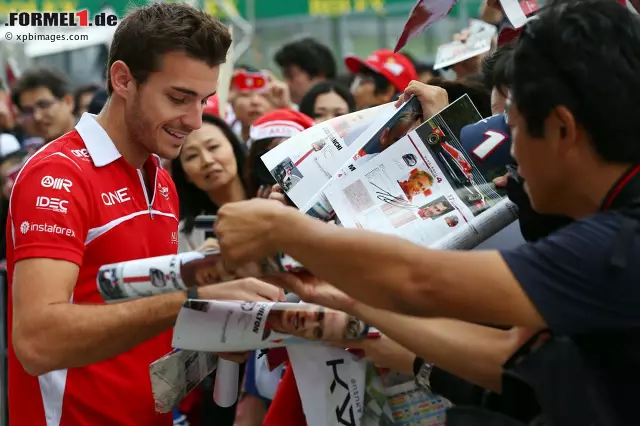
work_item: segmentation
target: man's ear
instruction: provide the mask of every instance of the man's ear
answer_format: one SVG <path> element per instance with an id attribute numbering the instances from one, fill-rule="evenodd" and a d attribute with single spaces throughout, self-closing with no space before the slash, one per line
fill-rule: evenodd
<path id="1" fill-rule="evenodd" d="M 572 112 L 564 106 L 561 105 L 554 108 L 548 119 L 547 131 L 553 133 L 552 137 L 557 138 L 563 146 L 568 148 L 574 146 L 579 132 L 578 125 Z"/>
<path id="2" fill-rule="evenodd" d="M 135 84 L 135 80 L 128 66 L 122 61 L 115 61 L 109 69 L 111 83 L 114 93 L 126 99 L 131 95 L 132 89 Z"/>

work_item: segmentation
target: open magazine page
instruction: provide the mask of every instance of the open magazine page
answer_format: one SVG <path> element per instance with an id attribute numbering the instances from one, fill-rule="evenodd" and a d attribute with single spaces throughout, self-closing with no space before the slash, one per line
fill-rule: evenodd
<path id="1" fill-rule="evenodd" d="M 176 348 L 200 351 L 219 352 L 231 352 L 256 350 L 312 341 L 335 341 L 349 339 L 367 338 L 370 331 L 369 327 L 359 319 L 342 312 L 307 303 L 221 301 L 188 300 L 180 311 L 174 329 L 172 346 Z"/>
<path id="2" fill-rule="evenodd" d="M 156 412 L 161 413 L 168 413 L 194 388 L 216 369 L 217 357 L 211 353 L 205 352 L 197 352 L 177 349 L 157 360 L 150 365 L 150 374 Z"/>
<path id="3" fill-rule="evenodd" d="M 421 124 L 423 120 L 423 112 L 418 98 L 413 97 L 396 109 L 394 106 L 375 117 L 373 121 L 369 123 L 367 128 L 349 148 L 346 161 L 337 168 L 330 179 L 326 181 L 318 193 L 313 196 L 310 203 L 302 209 L 306 214 L 317 217 L 324 218 L 316 212 L 329 211 L 333 212 L 333 208 L 324 194 L 324 189 L 336 180 L 353 173 L 381 152 Z"/>
<path id="4" fill-rule="evenodd" d="M 471 248 L 516 219 L 517 211 L 505 197 L 504 190 L 496 188 L 491 180 L 506 173 L 506 167 L 499 169 L 478 166 L 457 138 L 463 127 L 482 119 L 466 94 L 412 132 L 389 147 L 357 171 L 329 186 L 325 192 L 343 226 L 350 228 L 360 228 L 397 235 L 420 245 L 447 248 Z"/>
<path id="5" fill-rule="evenodd" d="M 363 133 L 377 116 L 385 111 L 394 111 L 392 103 L 356 112 L 332 119 L 316 125 L 285 141 L 261 157 L 264 164 L 292 201 L 300 208 L 309 204 L 310 200 L 347 160 L 350 152 L 349 148 Z"/>

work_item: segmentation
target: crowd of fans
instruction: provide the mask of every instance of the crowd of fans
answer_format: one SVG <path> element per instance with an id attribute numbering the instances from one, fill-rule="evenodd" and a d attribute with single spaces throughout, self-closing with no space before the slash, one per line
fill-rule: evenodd
<path id="1" fill-rule="evenodd" d="M 554 19 L 543 13 L 526 40 L 507 43 L 451 67 L 457 76 L 456 80 L 445 79 L 429 65 L 408 55 L 381 48 L 365 58 L 345 57 L 346 75 L 339 75 L 336 59 L 327 45 L 308 37 L 282 46 L 274 56 L 281 80 L 271 72 L 240 64 L 234 65 L 234 75 L 245 73 L 264 76 L 268 83 L 264 88 L 240 88 L 232 82 L 227 105 L 220 106 L 214 95 L 203 108 L 202 125 L 188 134 L 177 158 L 163 161 L 174 181 L 180 201 L 179 251 L 191 251 L 217 244 L 211 232 L 195 229 L 195 218 L 201 215 L 214 215 L 227 204 L 254 198 L 268 198 L 276 182 L 259 158 L 290 137 L 322 121 L 397 100 L 414 80 L 441 90 L 451 102 L 466 93 L 484 118 L 508 112 L 510 90 L 517 90 L 517 102 L 538 137 L 544 136 L 545 118 L 556 105 L 566 105 L 576 111 L 575 120 L 585 123 L 586 131 L 599 138 L 594 144 L 597 153 L 616 162 L 630 161 L 637 165 L 637 149 L 623 149 L 615 156 L 615 146 L 637 145 L 634 133 L 620 134 L 620 120 L 633 120 L 631 107 L 624 102 L 632 95 L 640 95 L 637 75 L 640 70 L 640 25 L 638 18 L 612 0 L 587 0 L 583 6 L 556 6 Z M 462 329 L 460 324 L 444 321 L 423 324 L 425 336 L 432 338 L 435 345 L 417 354 L 394 341 L 391 331 L 383 338 L 361 344 L 366 356 L 380 367 L 415 375 L 416 356 L 434 364 L 430 376 L 431 389 L 457 404 L 492 410 L 525 423 L 540 418 L 542 407 L 533 390 L 528 401 L 501 382 L 501 366 L 538 330 L 516 327 L 491 327 L 491 337 L 480 350 L 476 364 L 466 356 L 454 357 L 440 345 L 464 349 L 465 343 L 446 341 L 442 334 L 466 336 L 474 343 L 473 334 L 490 327 Z M 98 84 L 74 89 L 66 77 L 51 69 L 26 69 L 14 86 L 0 90 L 0 198 L 3 223 L 7 220 L 11 190 L 18 170 L 35 151 L 73 130 L 83 114 L 98 114 L 109 101 L 106 88 Z M 216 407 L 212 400 L 212 379 L 207 380 L 186 398 L 175 412 L 176 424 L 261 426 L 285 371 L 284 366 L 270 372 L 265 359 L 252 354 L 242 371 L 242 393 L 238 403 L 230 408 Z M 524 180 L 513 174 L 494 182 L 508 188 L 509 197 L 519 206 L 521 231 L 526 241 L 535 242 L 575 222 L 565 211 L 538 214 L 531 205 Z M 498 5 L 491 3 L 482 13 L 489 22 L 499 24 L 505 19 Z M 608 96 L 596 99 L 588 85 L 612 85 Z M 389 328 L 409 329 L 413 324 L 388 314 Z M 364 319 L 373 321 L 386 313 L 364 309 L 358 313 Z M 607 107 L 593 108 L 594 103 L 612 104 L 611 111 L 623 111 L 618 117 L 607 113 Z M 5 258 L 7 235 L 3 226 L 0 258 Z M 629 423 L 594 419 L 597 425 L 621 425 Z M 273 123 L 285 123 L 276 130 L 262 131 Z M 536 95 L 542 84 L 549 99 Z M 539 66 L 545 77 L 536 78 Z M 568 48 L 562 53 L 553 44 Z M 459 349 L 469 355 L 474 350 Z M 595 55 L 586 59 L 584 52 Z M 607 292 L 605 281 L 601 291 Z"/>

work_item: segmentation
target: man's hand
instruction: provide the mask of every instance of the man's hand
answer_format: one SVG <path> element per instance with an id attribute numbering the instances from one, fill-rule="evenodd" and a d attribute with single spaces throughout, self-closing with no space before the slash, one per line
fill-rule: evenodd
<path id="1" fill-rule="evenodd" d="M 319 305 L 349 313 L 352 311 L 356 301 L 340 290 L 308 273 L 298 273 L 294 274 L 288 273 L 283 273 L 274 277 L 274 284 L 278 285 L 298 295 L 305 302 Z"/>
<path id="2" fill-rule="evenodd" d="M 446 90 L 440 87 L 429 85 L 415 80 L 410 82 L 405 91 L 396 102 L 395 106 L 398 107 L 414 95 L 419 99 L 422 107 L 424 119 L 427 120 L 448 106 L 449 102 Z"/>
<path id="3" fill-rule="evenodd" d="M 266 92 L 266 96 L 276 108 L 291 108 L 292 103 L 289 89 L 288 85 L 284 82 L 276 78 L 271 72 L 267 70 L 262 71 L 268 78 L 268 91 Z"/>
<path id="4" fill-rule="evenodd" d="M 226 300 L 249 301 L 285 301 L 285 296 L 283 290 L 279 287 L 256 278 L 244 278 L 238 280 L 217 284 L 205 286 L 200 288 L 198 298 L 205 300 Z"/>
<path id="5" fill-rule="evenodd" d="M 226 204 L 219 209 L 214 231 L 218 238 L 226 267 L 232 270 L 250 262 L 259 260 L 276 253 L 277 249 L 273 247 L 275 236 L 276 222 L 281 221 L 283 216 L 297 211 L 275 200 L 256 199 Z"/>
<path id="6" fill-rule="evenodd" d="M 359 349 L 363 351 L 366 358 L 378 367 L 389 369 L 396 372 L 413 375 L 413 365 L 416 355 L 410 351 L 384 335 L 379 338 L 370 338 L 366 339 L 342 341 L 331 345 L 351 349 Z"/>

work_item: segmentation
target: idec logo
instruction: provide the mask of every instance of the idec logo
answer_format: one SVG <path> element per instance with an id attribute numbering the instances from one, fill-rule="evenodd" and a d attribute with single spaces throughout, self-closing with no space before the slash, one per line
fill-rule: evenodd
<path id="1" fill-rule="evenodd" d="M 66 214 L 68 210 L 67 208 L 68 202 L 67 200 L 63 200 L 58 198 L 39 196 L 36 201 L 36 208 L 44 210 L 49 210 Z"/>

